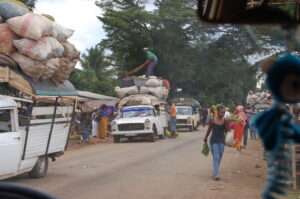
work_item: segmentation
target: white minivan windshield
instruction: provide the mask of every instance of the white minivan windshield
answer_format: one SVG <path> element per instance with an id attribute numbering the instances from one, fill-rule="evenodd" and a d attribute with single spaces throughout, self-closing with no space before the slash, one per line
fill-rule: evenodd
<path id="1" fill-rule="evenodd" d="M 190 108 L 176 107 L 176 111 L 177 115 L 192 115 L 192 109 Z"/>
<path id="2" fill-rule="evenodd" d="M 122 118 L 137 117 L 141 117 L 154 116 L 154 113 L 152 108 L 150 107 L 133 107 L 131 108 L 127 108 L 122 111 L 123 112 L 122 116 L 124 117 Z"/>

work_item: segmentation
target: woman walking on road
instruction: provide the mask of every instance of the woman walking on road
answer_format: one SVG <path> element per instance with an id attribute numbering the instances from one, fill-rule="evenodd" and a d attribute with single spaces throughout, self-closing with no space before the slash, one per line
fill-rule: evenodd
<path id="1" fill-rule="evenodd" d="M 242 143 L 244 134 L 244 130 L 246 123 L 247 117 L 245 113 L 244 114 L 244 110 L 243 106 L 237 106 L 236 110 L 237 112 L 237 118 L 239 121 L 240 122 L 236 122 L 234 126 L 234 142 L 233 147 L 234 147 L 238 150 L 236 151 L 241 151 L 243 146 Z"/>
<path id="2" fill-rule="evenodd" d="M 224 118 L 225 112 L 225 108 L 223 107 L 218 107 L 216 116 L 214 117 L 210 120 L 208 129 L 206 135 L 204 139 L 204 142 L 206 142 L 211 132 L 212 134 L 210 138 L 210 146 L 213 158 L 213 161 L 214 171 L 213 173 L 215 181 L 220 179 L 219 174 L 219 170 L 220 164 L 224 150 L 226 133 L 229 131 L 229 126 L 228 121 Z"/>

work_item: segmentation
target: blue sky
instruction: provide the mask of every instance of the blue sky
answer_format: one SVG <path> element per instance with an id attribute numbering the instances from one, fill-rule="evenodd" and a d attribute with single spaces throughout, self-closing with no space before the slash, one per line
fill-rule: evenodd
<path id="1" fill-rule="evenodd" d="M 35 12 L 40 14 L 42 13 L 49 14 L 54 17 L 57 23 L 68 28 L 75 30 L 74 35 L 68 40 L 76 46 L 76 48 L 82 52 L 89 48 L 98 44 L 101 40 L 105 38 L 105 33 L 102 27 L 102 23 L 96 17 L 101 15 L 101 9 L 94 4 L 95 0 L 38 0 L 36 6 Z M 154 8 L 152 2 L 155 0 L 148 0 L 147 10 L 153 10 Z"/>

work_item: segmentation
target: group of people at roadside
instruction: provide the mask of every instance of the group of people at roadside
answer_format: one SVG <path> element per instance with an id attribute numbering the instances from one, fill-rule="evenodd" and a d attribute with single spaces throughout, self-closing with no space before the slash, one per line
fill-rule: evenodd
<path id="1" fill-rule="evenodd" d="M 94 110 L 92 114 L 92 137 L 96 138 L 97 137 L 103 140 L 104 140 L 108 137 L 107 133 L 108 131 L 109 119 L 110 111 L 107 105 L 103 104 L 104 105 L 101 105 L 99 109 Z"/>
<path id="2" fill-rule="evenodd" d="M 248 105 L 245 111 L 243 106 L 238 106 L 231 110 L 231 114 L 229 110 L 222 106 L 217 107 L 217 111 L 211 111 L 212 114 L 209 120 L 209 125 L 204 139 L 205 144 L 208 142 L 208 138 L 210 135 L 209 145 L 210 143 L 210 148 L 213 158 L 213 166 L 214 168 L 213 177 L 216 181 L 220 179 L 219 172 L 220 163 L 223 155 L 225 145 L 225 141 L 227 133 L 232 129 L 234 130 L 234 142 L 232 146 L 236 148 L 237 151 L 241 152 L 242 148 L 246 148 L 247 144 L 248 134 L 248 129 L 250 129 L 250 136 L 252 140 L 256 139 L 256 132 L 254 122 L 254 118 L 257 113 L 253 106 Z"/>

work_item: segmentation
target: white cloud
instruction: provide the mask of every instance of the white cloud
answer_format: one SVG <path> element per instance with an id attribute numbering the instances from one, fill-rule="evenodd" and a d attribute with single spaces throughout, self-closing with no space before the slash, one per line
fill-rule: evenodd
<path id="1" fill-rule="evenodd" d="M 83 52 L 85 50 L 99 43 L 105 37 L 105 33 L 102 28 L 102 24 L 97 18 L 97 16 L 101 15 L 101 10 L 95 5 L 94 0 L 38 0 L 36 6 L 35 13 L 42 13 L 49 14 L 54 17 L 56 22 L 61 25 L 75 30 L 74 35 L 68 40 L 76 46 L 76 48 Z"/>

